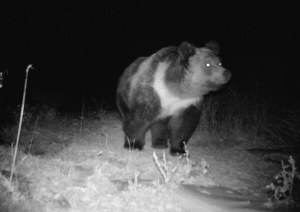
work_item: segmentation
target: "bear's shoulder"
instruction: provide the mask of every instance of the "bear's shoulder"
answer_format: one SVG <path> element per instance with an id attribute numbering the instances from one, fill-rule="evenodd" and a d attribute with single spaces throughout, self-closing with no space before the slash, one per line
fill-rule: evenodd
<path id="1" fill-rule="evenodd" d="M 158 60 L 160 62 L 168 62 L 173 63 L 177 61 L 178 61 L 181 66 L 184 67 L 188 67 L 190 57 L 194 56 L 197 52 L 197 48 L 191 44 L 190 44 L 187 42 L 183 42 L 179 47 L 173 46 L 163 48 L 156 53 L 156 60 Z"/>
<path id="2" fill-rule="evenodd" d="M 160 50 L 156 53 L 156 59 L 162 62 L 174 61 L 175 60 L 179 57 L 178 51 L 178 47 L 172 46 L 168 47 L 166 47 Z"/>
<path id="3" fill-rule="evenodd" d="M 124 74 L 128 75 L 126 76 L 128 77 L 133 75 L 138 71 L 140 66 L 147 58 L 148 57 L 139 57 L 126 68 Z"/>

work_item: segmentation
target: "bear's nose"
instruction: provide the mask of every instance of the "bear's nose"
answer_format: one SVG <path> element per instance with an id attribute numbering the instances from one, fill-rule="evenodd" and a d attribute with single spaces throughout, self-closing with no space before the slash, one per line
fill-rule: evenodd
<path id="1" fill-rule="evenodd" d="M 232 75 L 230 71 L 226 70 L 223 72 L 223 74 L 224 78 L 228 81 L 231 77 L 231 75 Z"/>

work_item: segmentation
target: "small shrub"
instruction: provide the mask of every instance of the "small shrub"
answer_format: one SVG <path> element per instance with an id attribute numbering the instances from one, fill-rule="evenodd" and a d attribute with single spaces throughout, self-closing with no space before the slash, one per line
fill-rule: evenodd
<path id="1" fill-rule="evenodd" d="M 299 200 L 299 189 L 300 189 L 299 185 L 294 182 L 298 181 L 300 179 L 300 175 L 297 171 L 296 164 L 295 166 L 295 161 L 292 157 L 288 160 L 289 164 L 285 165 L 282 160 L 282 168 L 283 170 L 278 173 L 274 178 L 272 183 L 271 184 L 266 186 L 266 192 L 269 199 L 270 203 L 278 205 L 286 205 L 291 206 L 295 205 L 295 201 Z"/>
<path id="2" fill-rule="evenodd" d="M 153 152 L 153 157 L 156 165 L 163 177 L 166 183 L 174 183 L 176 184 L 181 183 L 192 177 L 196 177 L 200 175 L 205 174 L 209 171 L 209 165 L 203 158 L 201 164 L 197 164 L 193 161 L 189 159 L 189 153 L 187 149 L 186 144 L 185 146 L 186 154 L 182 155 L 176 157 L 176 162 L 166 160 L 165 152 L 163 150 L 163 158 L 161 159 L 158 158 L 155 152 Z"/>

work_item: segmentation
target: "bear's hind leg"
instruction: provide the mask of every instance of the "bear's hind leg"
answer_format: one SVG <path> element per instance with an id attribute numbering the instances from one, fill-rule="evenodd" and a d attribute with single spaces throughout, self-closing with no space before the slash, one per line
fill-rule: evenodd
<path id="1" fill-rule="evenodd" d="M 165 119 L 156 121 L 156 122 L 151 125 L 150 130 L 151 128 L 152 144 L 152 148 L 160 149 L 164 149 L 168 148 L 168 140 L 170 136 L 168 128 L 168 123 L 170 119 L 171 118 L 167 118 Z"/>
<path id="2" fill-rule="evenodd" d="M 171 155 L 182 154 L 186 153 L 185 152 L 184 147 L 184 142 L 187 143 L 189 139 L 197 127 L 199 123 L 200 115 L 200 110 L 195 107 L 193 105 L 185 109 L 179 114 L 173 116 L 170 121 L 168 127 L 169 125 L 170 133 L 170 151 Z"/>

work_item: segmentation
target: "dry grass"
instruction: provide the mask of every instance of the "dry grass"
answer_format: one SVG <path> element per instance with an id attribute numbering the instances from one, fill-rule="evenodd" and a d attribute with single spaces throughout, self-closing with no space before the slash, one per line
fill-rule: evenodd
<path id="1" fill-rule="evenodd" d="M 284 150 L 287 154 L 298 155 L 300 158 L 300 147 L 299 143 L 300 137 L 300 109 L 292 111 L 286 111 L 283 116 L 283 118 L 279 118 L 274 121 L 270 127 L 268 133 L 269 131 L 269 136 L 272 140 L 277 148 Z"/>
<path id="2" fill-rule="evenodd" d="M 37 127 L 33 128 L 36 135 L 33 143 L 29 142 L 33 150 L 35 145 L 39 144 L 38 140 L 43 138 L 41 134 L 51 135 L 64 141 L 72 140 L 71 144 L 55 154 L 50 150 L 59 144 L 51 143 L 43 144 L 49 148 L 45 154 L 41 155 L 24 154 L 21 146 L 16 158 L 15 173 L 11 184 L 7 179 L 13 159 L 12 155 L 13 149 L 1 146 L 1 155 L 0 160 L 1 170 L 1 211 L 69 211 L 154 211 L 182 211 L 178 205 L 169 197 L 173 187 L 165 183 L 152 158 L 151 153 L 143 154 L 138 151 L 130 151 L 123 149 L 118 140 L 123 136 L 121 130 L 117 130 L 120 134 L 112 135 L 111 130 L 116 133 L 116 127 L 120 128 L 120 123 L 116 123 L 115 114 L 111 117 L 105 117 L 105 123 L 94 120 L 86 120 L 81 124 L 81 120 L 72 120 L 68 119 L 61 122 L 59 127 L 56 122 L 43 121 L 39 122 Z M 185 165 L 181 165 L 175 158 L 168 156 L 168 166 L 173 168 L 177 166 L 177 171 L 173 174 L 181 177 L 181 181 L 190 177 L 188 173 L 195 169 L 190 165 L 189 172 L 179 170 L 186 170 Z M 22 133 L 20 138 L 31 140 L 32 136 L 22 137 Z M 194 176 L 202 174 L 198 171 Z M 24 145 L 28 142 L 20 142 Z M 159 158 L 162 152 L 158 152 Z"/>
<path id="3" fill-rule="evenodd" d="M 201 126 L 203 131 L 207 131 L 213 133 L 224 134 L 222 135 L 230 134 L 236 136 L 242 134 L 250 136 L 257 136 L 269 125 L 267 124 L 268 118 L 267 114 L 268 112 L 268 105 L 261 99 L 253 95 L 245 95 L 229 89 L 228 92 L 224 92 L 209 96 L 205 99 L 203 109 L 201 120 Z"/>
<path id="4" fill-rule="evenodd" d="M 162 208 L 158 211 L 181 211 L 179 207 L 172 201 L 167 199 L 170 191 L 169 187 L 156 181 L 144 181 L 136 178 L 135 183 L 131 183 L 131 176 L 137 172 L 136 166 L 134 173 L 128 164 L 115 164 L 115 161 L 111 161 L 95 157 L 94 159 L 83 157 L 79 152 L 75 153 L 73 149 L 63 153 L 81 157 L 74 161 L 71 158 L 60 156 L 53 158 L 42 158 L 31 156 L 26 156 L 17 163 L 16 171 L 19 173 L 19 177 L 15 177 L 11 184 L 7 178 L 6 171 L 2 170 L 1 179 L 1 211 L 66 211 L 70 210 L 74 211 L 149 211 L 149 207 Z M 116 170 L 119 174 L 119 181 L 115 180 L 110 180 L 111 177 L 116 177 Z M 26 179 L 26 183 L 21 183 L 22 179 Z M 104 153 L 108 158 L 111 156 Z M 125 187 L 121 187 L 125 182 Z M 139 207 L 147 208 L 143 210 Z"/>

